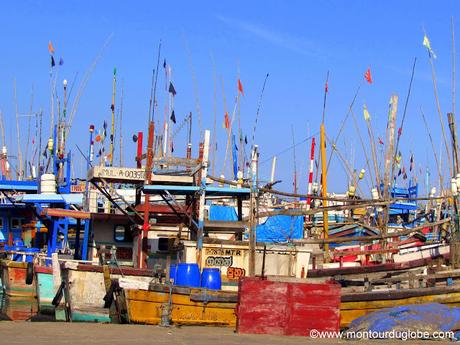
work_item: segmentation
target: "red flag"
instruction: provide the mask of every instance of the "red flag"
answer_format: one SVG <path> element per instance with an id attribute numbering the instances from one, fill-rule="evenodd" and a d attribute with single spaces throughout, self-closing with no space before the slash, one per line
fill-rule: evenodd
<path id="1" fill-rule="evenodd" d="M 328 81 L 326 81 L 325 86 L 325 93 L 329 92 L 328 91 Z"/>
<path id="2" fill-rule="evenodd" d="M 239 78 L 238 81 L 238 90 L 244 97 L 244 93 L 242 84 Z"/>
<path id="3" fill-rule="evenodd" d="M 229 116 L 228 117 L 228 112 L 226 112 L 225 115 L 225 128 L 228 129 L 229 129 L 230 125 Z"/>
<path id="4" fill-rule="evenodd" d="M 378 139 L 380 145 L 384 145 L 384 142 L 383 141 L 379 136 Z"/>
<path id="5" fill-rule="evenodd" d="M 50 54 L 54 54 L 54 50 L 55 52 L 53 45 L 51 41 L 49 41 L 48 45 L 48 49 Z"/>
<path id="6" fill-rule="evenodd" d="M 370 84 L 372 83 L 372 80 L 370 68 L 369 67 L 364 76 L 367 82 Z"/>

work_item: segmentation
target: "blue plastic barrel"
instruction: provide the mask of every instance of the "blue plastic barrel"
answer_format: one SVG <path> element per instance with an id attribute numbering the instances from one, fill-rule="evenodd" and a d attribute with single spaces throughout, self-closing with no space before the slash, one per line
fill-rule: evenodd
<path id="1" fill-rule="evenodd" d="M 8 249 L 14 253 L 13 254 L 12 260 L 16 262 L 23 262 L 23 254 L 17 254 L 13 252 L 15 252 L 24 252 L 26 248 L 24 246 L 20 246 L 15 243 L 15 245 L 10 247 Z"/>
<path id="2" fill-rule="evenodd" d="M 26 262 L 33 262 L 34 254 L 40 252 L 40 249 L 36 248 L 26 248 L 23 250 L 26 254 Z"/>
<path id="3" fill-rule="evenodd" d="M 217 290 L 221 290 L 221 286 L 222 286 L 220 269 L 218 268 L 203 268 L 201 279 L 201 287 L 209 289 Z"/>
<path id="4" fill-rule="evenodd" d="M 200 287 L 200 271 L 198 265 L 199 264 L 181 263 L 177 265 L 175 285 L 181 286 L 196 287 Z"/>
<path id="5" fill-rule="evenodd" d="M 170 264 L 170 268 L 169 272 L 170 270 L 169 276 L 170 280 L 175 280 L 176 276 L 177 269 L 176 264 Z"/>
<path id="6" fill-rule="evenodd" d="M 14 241 L 14 246 L 20 247 L 24 247 L 24 243 L 22 239 L 17 239 L 15 240 Z"/>

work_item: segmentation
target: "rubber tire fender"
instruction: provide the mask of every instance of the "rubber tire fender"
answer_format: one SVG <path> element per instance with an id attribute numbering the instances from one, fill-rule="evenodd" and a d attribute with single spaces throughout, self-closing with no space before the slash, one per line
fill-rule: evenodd
<path id="1" fill-rule="evenodd" d="M 34 266 L 33 262 L 28 262 L 27 264 L 27 268 L 26 279 L 25 281 L 27 285 L 31 285 L 33 283 L 34 275 Z"/>

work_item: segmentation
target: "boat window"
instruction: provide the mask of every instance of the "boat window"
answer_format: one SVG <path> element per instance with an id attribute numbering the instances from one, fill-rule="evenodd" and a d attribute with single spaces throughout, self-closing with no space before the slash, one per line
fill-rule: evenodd
<path id="1" fill-rule="evenodd" d="M 12 218 L 11 223 L 12 230 L 13 229 L 20 229 L 21 227 L 21 219 L 17 218 Z"/>
<path id="2" fill-rule="evenodd" d="M 114 230 L 114 237 L 115 241 L 120 242 L 127 242 L 132 240 L 132 238 L 129 227 L 125 225 L 115 225 Z"/>

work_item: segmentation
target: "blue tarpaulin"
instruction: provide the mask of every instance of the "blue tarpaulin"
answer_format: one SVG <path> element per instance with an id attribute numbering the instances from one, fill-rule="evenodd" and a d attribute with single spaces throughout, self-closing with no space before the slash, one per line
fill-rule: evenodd
<path id="1" fill-rule="evenodd" d="M 278 215 L 276 216 L 268 217 L 266 221 L 262 224 L 258 225 L 256 231 L 256 242 L 287 242 L 292 239 L 299 239 L 303 238 L 303 216 L 292 216 Z"/>
<path id="2" fill-rule="evenodd" d="M 460 308 L 456 307 L 449 307 L 445 305 L 437 303 L 431 303 L 427 304 L 416 304 L 387 308 L 374 312 L 368 314 L 354 320 L 350 325 L 348 332 L 376 332 L 380 334 L 384 334 L 384 332 L 404 332 L 411 331 L 415 332 L 420 331 L 432 333 L 437 332 L 441 332 L 456 331 L 460 329 Z"/>
<path id="3" fill-rule="evenodd" d="M 212 221 L 237 221 L 238 219 L 237 214 L 234 207 L 230 206 L 212 205 L 210 207 L 209 220 Z"/>

